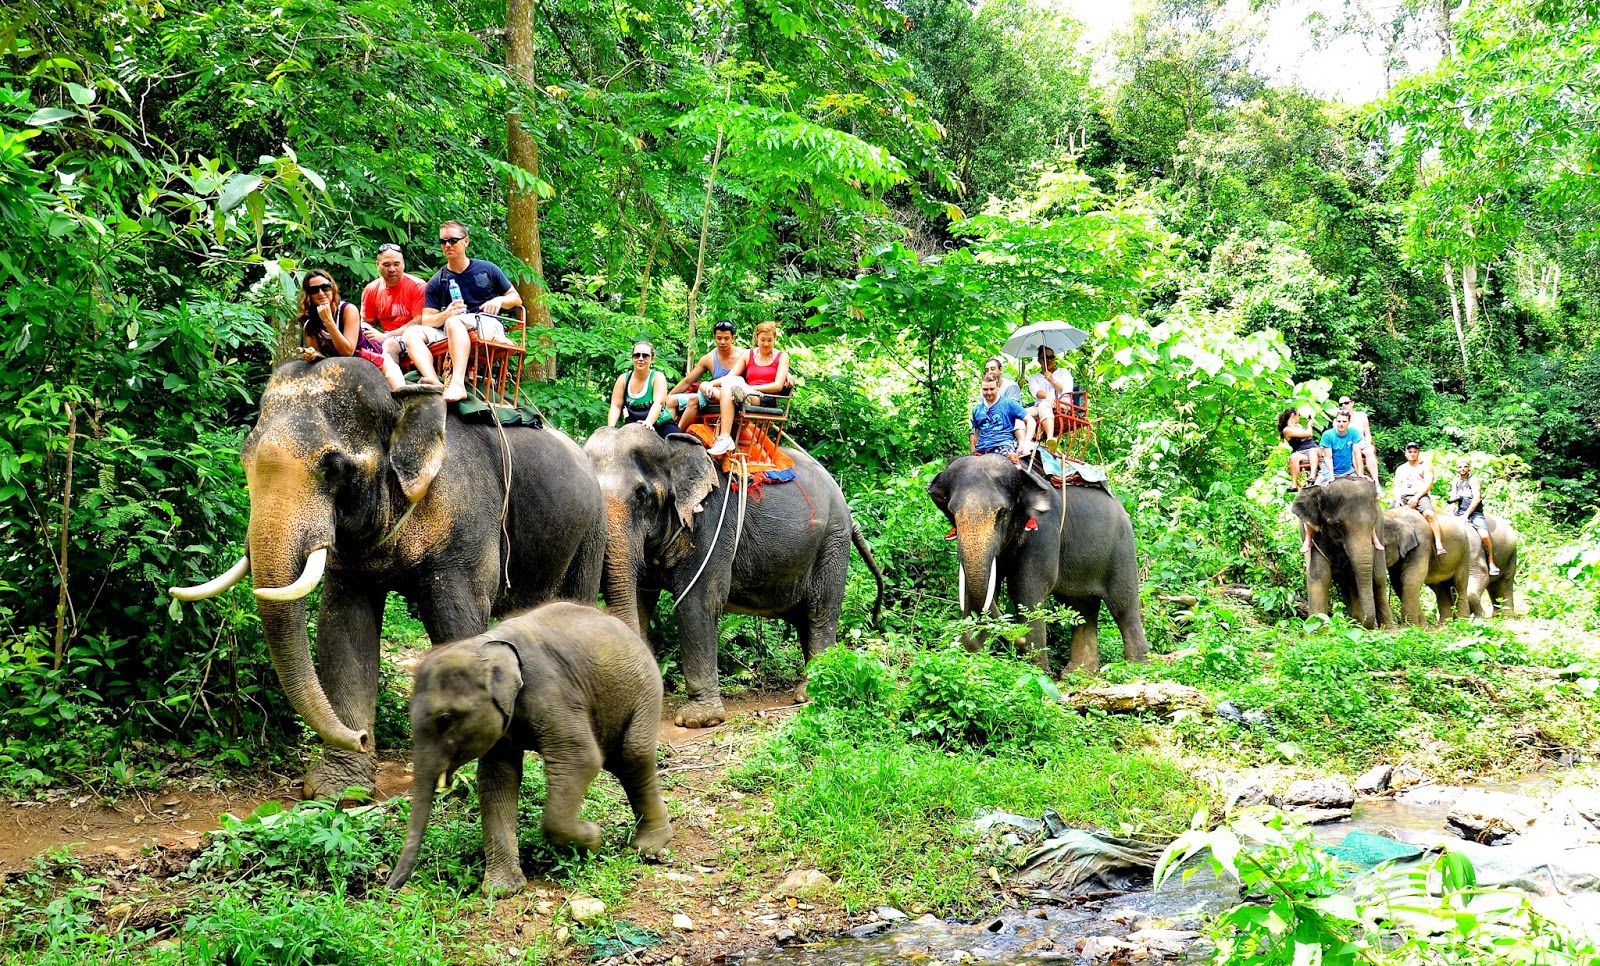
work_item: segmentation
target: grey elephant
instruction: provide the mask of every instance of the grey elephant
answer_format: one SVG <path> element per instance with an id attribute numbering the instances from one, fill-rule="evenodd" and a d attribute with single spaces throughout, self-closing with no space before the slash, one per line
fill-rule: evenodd
<path id="1" fill-rule="evenodd" d="M 1359 477 L 1339 477 L 1321 485 L 1302 488 L 1290 508 L 1299 521 L 1316 529 L 1311 551 L 1306 557 L 1308 606 L 1310 614 L 1331 614 L 1331 588 L 1337 585 L 1350 617 L 1369 628 L 1393 625 L 1385 552 L 1374 547 L 1374 536 L 1380 531 L 1384 517 L 1373 482 Z"/>
<path id="2" fill-rule="evenodd" d="M 1130 518 L 1119 500 L 1107 490 L 1091 486 L 1065 486 L 1059 489 L 1000 455 L 979 455 L 954 458 L 931 482 L 928 494 L 954 525 L 958 542 L 961 614 L 992 611 L 999 587 L 1004 584 L 1015 608 L 1033 607 L 1051 595 L 1070 606 L 1084 619 L 1072 632 L 1068 669 L 1095 672 L 1099 669 L 1098 617 L 1102 603 L 1109 607 L 1122 637 L 1125 660 L 1142 662 L 1149 654 L 1142 618 L 1134 537 Z M 1035 660 L 1048 671 L 1045 622 L 1035 620 L 1026 641 Z"/>
<path id="3" fill-rule="evenodd" d="M 1443 553 L 1437 553 L 1429 524 L 1421 513 L 1409 507 L 1396 507 L 1385 510 L 1381 532 L 1389 581 L 1399 595 L 1403 621 L 1412 626 L 1425 624 L 1421 608 L 1421 591 L 1424 584 L 1435 591 L 1441 624 L 1453 616 L 1464 619 L 1469 616 L 1468 594 L 1472 551 L 1466 530 L 1459 518 L 1441 513 L 1437 518 Z"/>
<path id="4" fill-rule="evenodd" d="M 1518 571 L 1520 535 L 1508 521 L 1501 518 L 1486 515 L 1495 562 L 1500 571 L 1499 575 L 1489 576 L 1481 540 L 1475 530 L 1468 532 L 1472 552 L 1471 571 L 1468 594 L 1472 613 L 1481 617 L 1490 616 L 1482 601 L 1486 595 L 1493 606 L 1493 615 L 1497 617 L 1515 617 L 1515 579 Z"/>
<path id="5" fill-rule="evenodd" d="M 398 889 L 411 876 L 429 823 L 436 786 L 467 762 L 476 761 L 486 866 L 484 888 L 489 893 L 516 891 L 526 884 L 517 855 L 517 801 L 526 750 L 536 751 L 544 761 L 547 790 L 541 828 L 552 845 L 594 851 L 602 845 L 602 829 L 578 816 L 587 789 L 602 768 L 618 777 L 637 820 L 631 845 L 643 855 L 656 855 L 673 835 L 657 776 L 657 732 L 661 716 L 662 680 L 652 654 L 630 627 L 590 606 L 558 601 L 506 620 L 476 637 L 434 648 L 417 667 L 410 711 L 414 742 L 412 807 L 405 845 L 387 884 Z"/>
<path id="6" fill-rule="evenodd" d="M 839 488 L 827 471 L 804 451 L 788 445 L 782 449 L 794 462 L 795 480 L 762 485 L 757 493 L 737 493 L 697 439 L 684 433 L 663 438 L 642 424 L 596 430 L 584 447 L 594 465 L 605 500 L 608 528 L 603 587 L 607 609 L 648 636 L 648 619 L 662 590 L 673 593 L 680 630 L 681 659 L 688 699 L 674 717 L 679 727 L 709 727 L 726 719 L 720 695 L 717 647 L 719 622 L 724 612 L 780 618 L 795 628 L 806 661 L 835 644 L 853 543 L 877 581 L 874 619 L 882 598 L 883 578 Z M 803 677 L 794 694 L 797 702 L 807 699 Z"/>
<path id="7" fill-rule="evenodd" d="M 376 774 L 372 731 L 379 678 L 379 637 L 386 594 L 393 589 L 416 604 L 430 640 L 440 642 L 482 633 L 491 617 L 522 610 L 556 597 L 595 600 L 604 556 L 604 509 L 591 467 L 576 443 L 554 429 L 469 424 L 449 415 L 437 388 L 409 387 L 391 392 L 378 368 L 360 357 L 288 362 L 277 369 L 263 392 L 260 415 L 240 454 L 251 494 L 247 554 L 233 569 L 207 584 L 171 591 L 186 601 L 212 596 L 252 573 L 263 631 L 277 674 L 291 704 L 326 744 L 325 755 L 306 777 L 304 795 L 335 798 L 350 786 L 373 788 Z M 323 586 L 317 623 L 317 661 L 313 669 L 304 598 L 319 582 Z"/>

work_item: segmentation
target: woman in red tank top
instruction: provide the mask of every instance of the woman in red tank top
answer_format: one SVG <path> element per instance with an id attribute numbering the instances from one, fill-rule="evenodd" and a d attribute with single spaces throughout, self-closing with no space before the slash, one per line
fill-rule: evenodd
<path id="1" fill-rule="evenodd" d="M 779 395 L 787 393 L 790 385 L 789 360 L 786 352 L 775 350 L 777 327 L 775 322 L 767 321 L 759 324 L 754 331 L 755 346 L 751 351 L 746 364 L 744 380 L 751 394 Z"/>

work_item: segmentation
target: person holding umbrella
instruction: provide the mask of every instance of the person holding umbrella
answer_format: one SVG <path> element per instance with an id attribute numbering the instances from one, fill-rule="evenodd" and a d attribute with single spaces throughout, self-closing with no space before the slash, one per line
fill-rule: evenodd
<path id="1" fill-rule="evenodd" d="M 1055 351 L 1047 345 L 1041 345 L 1038 349 L 1036 355 L 1041 371 L 1029 377 L 1029 389 L 1036 403 L 1030 411 L 1044 431 L 1047 444 L 1057 436 L 1055 416 L 1058 400 L 1070 397 L 1074 387 L 1070 372 L 1057 366 Z"/>

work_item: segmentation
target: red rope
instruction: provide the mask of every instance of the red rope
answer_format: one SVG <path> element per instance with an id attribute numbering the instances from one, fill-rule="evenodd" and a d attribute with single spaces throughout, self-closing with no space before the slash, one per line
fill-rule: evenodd
<path id="1" fill-rule="evenodd" d="M 808 526 L 815 526 L 815 508 L 813 504 L 798 477 L 792 482 L 797 486 L 804 497 L 810 509 L 810 516 L 808 522 Z"/>

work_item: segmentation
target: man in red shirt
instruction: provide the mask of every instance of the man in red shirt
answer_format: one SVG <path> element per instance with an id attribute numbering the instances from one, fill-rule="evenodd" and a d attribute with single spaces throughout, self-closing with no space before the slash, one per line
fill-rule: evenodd
<path id="1" fill-rule="evenodd" d="M 376 261 L 379 277 L 365 287 L 362 297 L 362 314 L 364 322 L 382 329 L 386 376 L 392 370 L 398 374 L 400 360 L 409 353 L 424 384 L 440 385 L 429 351 L 407 351 L 422 348 L 445 337 L 440 329 L 423 323 L 425 284 L 423 280 L 406 272 L 401 246 L 387 242 L 378 247 Z"/>

